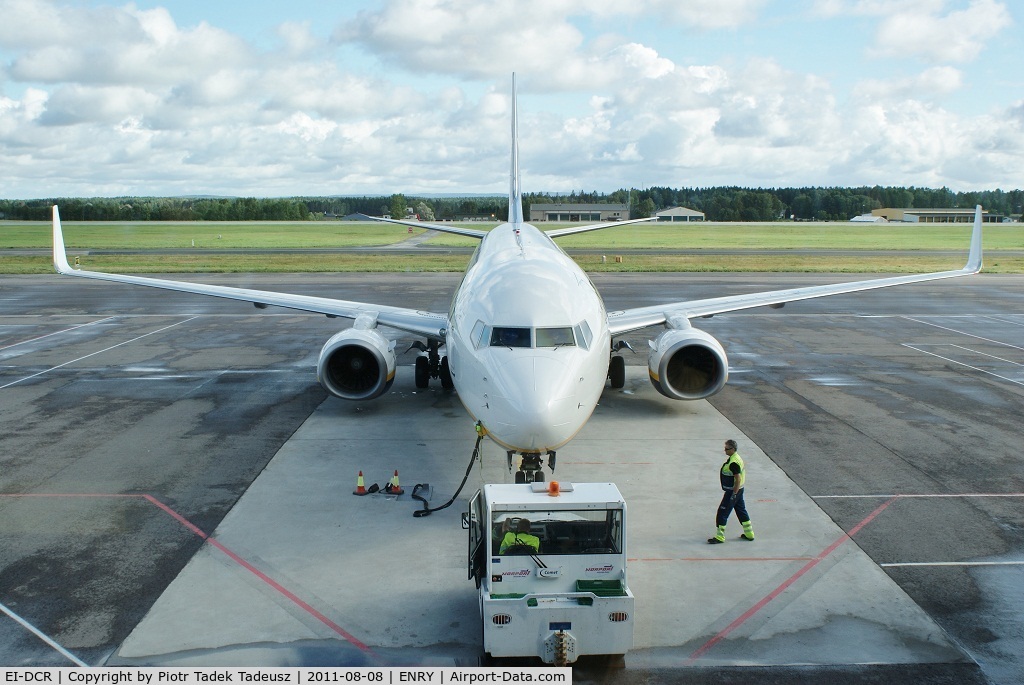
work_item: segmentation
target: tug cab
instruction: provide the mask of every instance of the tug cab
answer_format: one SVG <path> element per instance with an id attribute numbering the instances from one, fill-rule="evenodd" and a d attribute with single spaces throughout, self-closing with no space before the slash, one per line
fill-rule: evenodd
<path id="1" fill-rule="evenodd" d="M 616 486 L 610 483 L 564 483 L 487 484 L 471 500 L 463 525 L 468 528 L 468 570 L 478 589 L 484 652 L 494 657 L 536 656 L 548 664 L 567 665 L 583 655 L 622 655 L 633 646 L 634 599 L 626 581 L 626 504 Z"/>

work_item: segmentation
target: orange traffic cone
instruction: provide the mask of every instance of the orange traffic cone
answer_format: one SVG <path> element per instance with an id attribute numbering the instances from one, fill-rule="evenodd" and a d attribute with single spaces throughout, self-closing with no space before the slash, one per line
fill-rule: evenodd
<path id="1" fill-rule="evenodd" d="M 360 496 L 363 496 L 368 494 L 364 484 L 364 479 L 362 471 L 360 470 L 357 477 L 357 486 L 352 494 Z"/>
<path id="2" fill-rule="evenodd" d="M 385 492 L 389 494 L 400 495 L 404 493 L 404 492 L 399 483 L 398 469 L 396 469 L 390 483 L 386 485 Z"/>

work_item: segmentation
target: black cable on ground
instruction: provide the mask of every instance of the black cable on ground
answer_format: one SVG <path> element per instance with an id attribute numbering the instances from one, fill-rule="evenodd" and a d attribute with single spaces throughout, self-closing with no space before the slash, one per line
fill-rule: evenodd
<path id="1" fill-rule="evenodd" d="M 458 488 L 449 501 L 442 505 L 435 508 L 429 508 L 427 501 L 421 496 L 418 495 L 418 490 L 421 486 L 426 487 L 426 484 L 418 484 L 414 486 L 411 497 L 420 501 L 423 503 L 423 509 L 413 513 L 413 517 L 425 517 L 436 511 L 442 510 L 453 504 L 465 485 L 474 463 L 479 455 L 480 445 L 487 432 L 482 426 L 482 424 L 478 422 L 476 426 L 478 436 L 464 477 Z"/>

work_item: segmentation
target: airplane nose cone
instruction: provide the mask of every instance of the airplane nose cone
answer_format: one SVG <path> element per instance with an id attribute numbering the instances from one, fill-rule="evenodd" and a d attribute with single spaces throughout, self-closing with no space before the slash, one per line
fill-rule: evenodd
<path id="1" fill-rule="evenodd" d="M 588 417 L 579 407 L 575 393 L 579 382 L 578 373 L 569 362 L 552 356 L 532 355 L 519 355 L 498 367 L 492 394 L 492 432 L 498 428 L 496 437 L 520 450 L 539 450 L 554 449 L 568 441 L 579 429 Z"/>

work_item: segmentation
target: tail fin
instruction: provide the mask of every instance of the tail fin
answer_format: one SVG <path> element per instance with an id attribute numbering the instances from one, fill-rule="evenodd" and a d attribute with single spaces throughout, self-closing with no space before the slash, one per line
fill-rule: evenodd
<path id="1" fill-rule="evenodd" d="M 511 126 L 512 138 L 510 184 L 509 201 L 508 223 L 515 225 L 522 224 L 524 220 L 523 214 L 521 180 L 519 168 L 518 149 L 517 100 L 515 75 L 513 72 L 512 79 L 512 121 Z"/>

